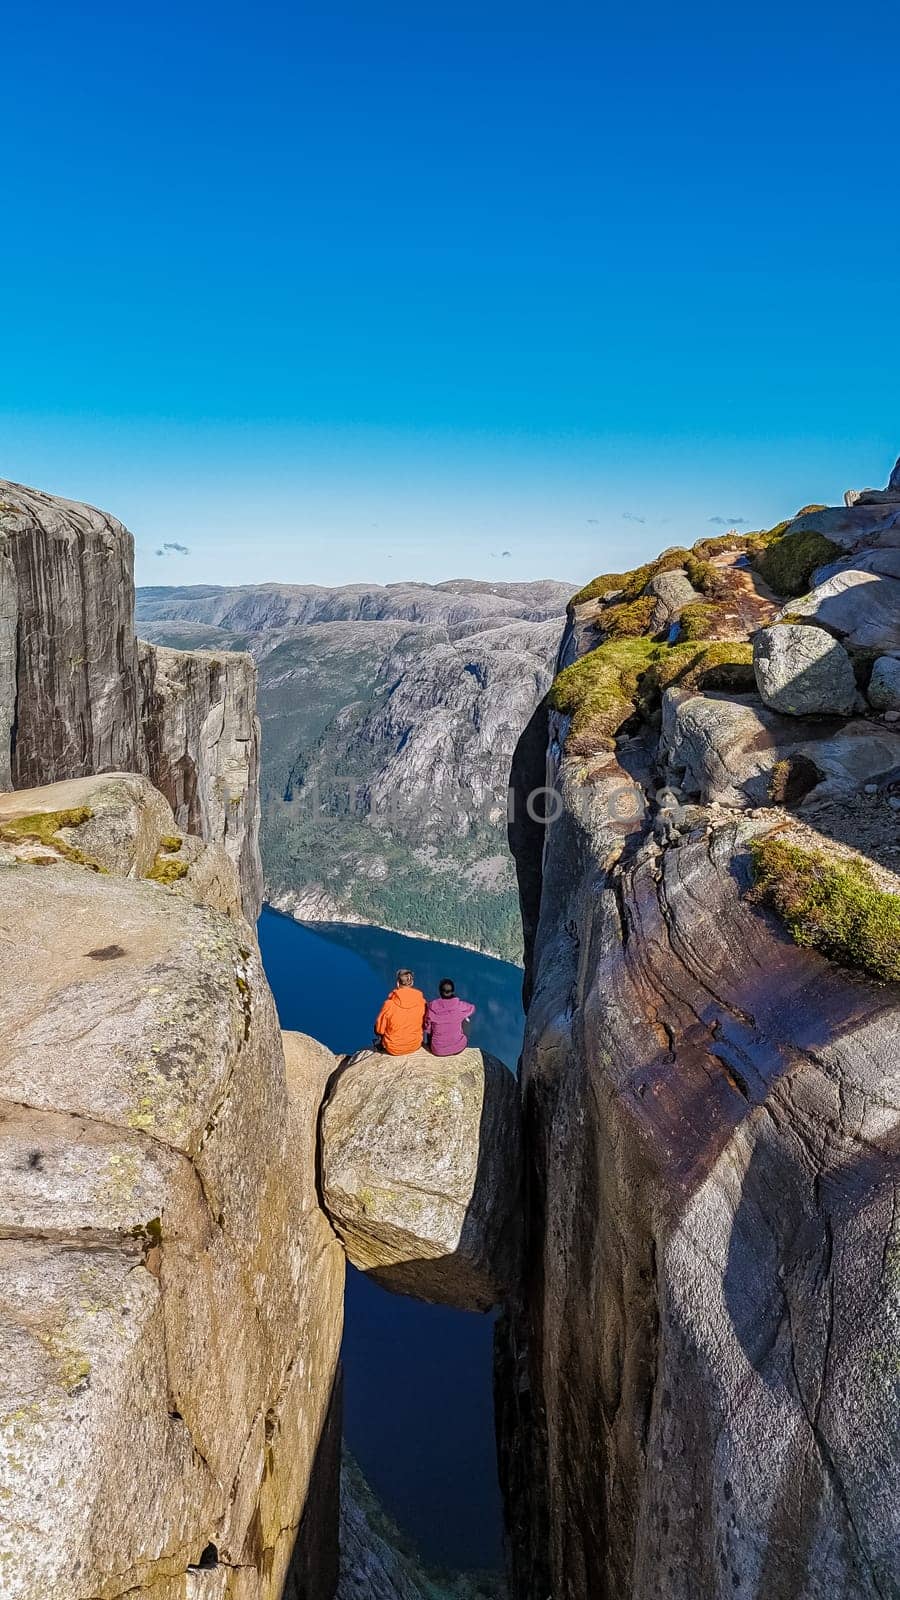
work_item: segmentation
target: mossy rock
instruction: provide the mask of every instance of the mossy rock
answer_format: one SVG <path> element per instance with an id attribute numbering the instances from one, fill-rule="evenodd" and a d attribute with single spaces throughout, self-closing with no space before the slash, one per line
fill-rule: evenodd
<path id="1" fill-rule="evenodd" d="M 67 860 L 99 872 L 106 870 L 101 865 L 62 837 L 61 829 L 76 829 L 92 819 L 94 813 L 88 806 L 82 806 L 55 811 L 40 812 L 13 819 L 0 826 L 0 839 L 13 845 L 31 841 L 42 844 Z"/>
<path id="2" fill-rule="evenodd" d="M 682 609 L 679 619 L 679 640 L 692 642 L 708 639 L 714 629 L 720 615 L 718 606 L 714 602 L 705 601 L 689 604 Z"/>
<path id="3" fill-rule="evenodd" d="M 186 877 L 188 873 L 188 863 L 157 852 L 155 861 L 146 876 L 149 880 L 166 885 L 171 884 Z"/>
<path id="4" fill-rule="evenodd" d="M 880 889 L 869 867 L 861 860 L 830 857 L 823 850 L 809 850 L 772 835 L 750 842 L 755 879 L 755 896 L 778 912 L 798 945 L 815 947 L 829 958 L 863 970 L 882 981 L 900 981 L 900 897 Z"/>
<path id="5" fill-rule="evenodd" d="M 721 642 L 681 643 L 671 646 L 645 637 L 605 642 L 560 673 L 551 687 L 549 701 L 552 708 L 572 719 L 567 749 L 573 754 L 592 754 L 598 749 L 611 747 L 613 735 L 636 713 L 648 718 L 657 710 L 663 689 L 677 686 L 689 691 L 710 688 L 741 690 L 753 687 L 752 646 L 747 643 Z"/>
<path id="6" fill-rule="evenodd" d="M 605 637 L 612 640 L 638 637 L 646 633 L 650 626 L 656 603 L 652 596 L 642 596 L 635 600 L 609 605 L 603 612 L 599 620 Z"/>
<path id="7" fill-rule="evenodd" d="M 570 604 L 576 606 L 601 598 L 605 595 L 621 595 L 621 600 L 625 602 L 637 600 L 643 593 L 651 579 L 660 573 L 683 568 L 691 553 L 685 549 L 674 548 L 653 561 L 620 574 L 605 574 L 597 577 L 574 595 Z"/>
<path id="8" fill-rule="evenodd" d="M 841 554 L 841 548 L 822 534 L 814 531 L 807 531 L 770 538 L 756 550 L 752 558 L 755 567 L 765 581 L 778 595 L 797 596 L 807 593 L 812 573 L 815 569 L 835 559 Z"/>

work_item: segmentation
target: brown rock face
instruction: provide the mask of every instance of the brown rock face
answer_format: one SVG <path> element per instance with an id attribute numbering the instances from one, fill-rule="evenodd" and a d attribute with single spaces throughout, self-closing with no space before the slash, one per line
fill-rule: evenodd
<path id="1" fill-rule="evenodd" d="M 0 788 L 29 788 L 110 771 L 145 773 L 167 797 L 183 830 L 223 846 L 239 872 L 245 915 L 255 922 L 262 901 L 259 857 L 259 730 L 255 712 L 255 671 L 248 657 L 232 656 L 219 661 L 137 644 L 134 629 L 133 540 L 121 522 L 93 508 L 0 480 Z"/>
<path id="2" fill-rule="evenodd" d="M 319 1045 L 293 1037 L 287 1075 L 273 1003 L 247 928 L 149 884 L 120 880 L 62 860 L 50 869 L 0 865 L 0 933 L 5 951 L 0 1048 L 0 1588 L 6 1600 L 111 1600 L 133 1593 L 171 1600 L 210 1595 L 243 1600 L 279 1600 L 283 1593 L 328 1599 L 336 1578 L 337 1476 L 325 1506 L 314 1496 L 307 1541 L 294 1548 L 316 1469 L 320 1438 L 329 1439 L 342 1317 L 344 1255 L 315 1199 L 315 1107 L 334 1061 Z"/>

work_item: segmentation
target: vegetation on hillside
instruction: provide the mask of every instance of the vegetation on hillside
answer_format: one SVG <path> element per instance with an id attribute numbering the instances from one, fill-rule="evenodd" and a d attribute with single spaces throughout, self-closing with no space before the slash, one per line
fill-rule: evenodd
<path id="1" fill-rule="evenodd" d="M 864 861 L 830 856 L 821 850 L 809 850 L 773 835 L 751 842 L 756 896 L 780 914 L 798 945 L 815 947 L 831 959 L 862 969 L 883 981 L 900 981 L 900 897 L 882 890 Z"/>

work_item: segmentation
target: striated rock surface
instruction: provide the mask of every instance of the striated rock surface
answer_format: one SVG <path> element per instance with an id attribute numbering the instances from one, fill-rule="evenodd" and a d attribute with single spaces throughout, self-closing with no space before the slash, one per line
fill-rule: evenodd
<path id="1" fill-rule="evenodd" d="M 93 508 L 0 480 L 0 789 L 30 788 L 104 772 L 142 772 L 171 800 L 180 828 L 224 849 L 238 868 L 245 914 L 254 922 L 260 906 L 258 746 L 253 665 L 243 657 L 227 657 L 217 664 L 137 645 L 134 628 L 133 540 L 121 522 Z"/>
<path id="2" fill-rule="evenodd" d="M 333 1062 L 314 1042 L 289 1041 L 287 1076 L 274 1006 L 247 928 L 153 884 L 122 880 L 61 860 L 49 870 L 22 863 L 0 867 L 0 935 L 4 948 L 0 1099 L 0 1584 L 5 1600 L 108 1600 L 134 1593 L 165 1600 L 210 1595 L 259 1600 L 332 1593 L 337 1558 L 318 1543 L 319 1582 L 298 1590 L 293 1579 L 310 1552 L 295 1545 L 322 1438 L 329 1436 L 342 1319 L 343 1253 L 316 1202 L 313 1111 Z"/>
<path id="3" fill-rule="evenodd" d="M 603 599 L 591 636 L 572 628 L 567 668 L 551 690 L 542 741 L 531 728 L 513 769 L 517 795 L 550 778 L 559 795 L 559 820 L 513 827 L 529 946 L 529 1009 L 523 1065 L 527 1266 L 524 1292 L 498 1328 L 498 1420 L 515 1600 L 885 1600 L 898 1592 L 900 1441 L 896 1395 L 900 1318 L 898 1026 L 900 989 L 879 976 L 894 964 L 889 931 L 896 926 L 896 736 L 872 707 L 851 720 L 784 717 L 716 680 L 724 659 L 701 640 L 693 661 L 682 645 L 644 642 L 617 656 L 605 641 Z M 755 841 L 789 840 L 788 864 L 812 895 L 796 935 L 761 902 L 752 853 Z M 768 536 L 769 569 L 799 588 L 795 523 Z M 857 557 L 883 535 L 862 507 L 798 519 L 809 526 L 855 516 Z M 617 802 L 629 783 L 635 802 L 627 816 Z"/>
<path id="4" fill-rule="evenodd" d="M 142 723 L 148 764 L 154 780 L 171 805 L 178 825 L 188 832 L 221 842 L 238 872 L 247 919 L 255 922 L 262 904 L 262 875 L 259 851 L 259 797 L 260 727 L 256 712 L 256 668 L 250 656 L 243 654 L 176 651 L 141 643 Z"/>
<path id="5" fill-rule="evenodd" d="M 138 722 L 136 651 L 134 633 L 133 540 L 119 521 L 93 508 L 0 480 L 0 783 L 7 787 L 28 787 L 105 770 L 137 770 L 142 766 Z"/>
<path id="6" fill-rule="evenodd" d="M 339 1070 L 332 1082 L 321 1120 L 321 1169 L 323 1202 L 352 1263 L 388 1288 L 431 1301 L 484 1312 L 514 1290 L 519 1274 L 520 1218 L 520 1133 L 516 1081 L 501 1062 L 471 1047 L 455 1057 L 437 1058 L 424 1051 L 398 1058 L 373 1053 Z"/>

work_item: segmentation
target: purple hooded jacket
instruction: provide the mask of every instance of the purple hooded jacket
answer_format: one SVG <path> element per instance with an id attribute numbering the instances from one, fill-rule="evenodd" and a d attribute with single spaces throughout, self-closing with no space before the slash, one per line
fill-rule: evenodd
<path id="1" fill-rule="evenodd" d="M 430 1049 L 437 1056 L 456 1055 L 468 1047 L 468 1041 L 462 1028 L 463 1021 L 472 1017 L 475 1011 L 475 1006 L 456 997 L 434 999 L 429 1002 L 426 1013 L 425 1028 L 430 1034 Z"/>

